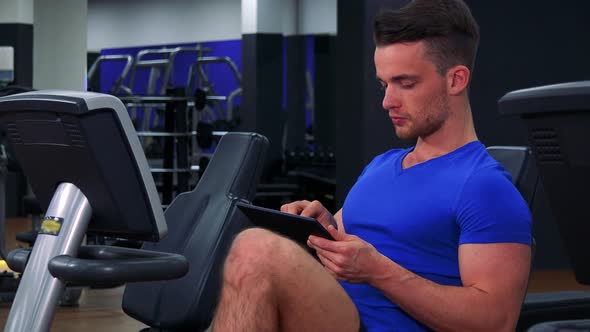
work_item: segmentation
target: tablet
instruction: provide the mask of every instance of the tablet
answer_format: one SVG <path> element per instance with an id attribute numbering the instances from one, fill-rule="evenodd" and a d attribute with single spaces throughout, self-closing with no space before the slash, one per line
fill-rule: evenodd
<path id="1" fill-rule="evenodd" d="M 302 245 L 307 249 L 312 250 L 307 245 L 308 235 L 316 235 L 330 240 L 334 240 L 327 230 L 315 219 L 287 213 L 240 202 L 236 202 L 237 206 L 246 216 L 254 226 L 267 229 L 291 239 Z"/>

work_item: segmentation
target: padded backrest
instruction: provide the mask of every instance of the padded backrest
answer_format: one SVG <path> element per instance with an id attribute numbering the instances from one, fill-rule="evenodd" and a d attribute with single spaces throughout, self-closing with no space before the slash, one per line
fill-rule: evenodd
<path id="1" fill-rule="evenodd" d="M 512 181 L 527 203 L 530 209 L 532 207 L 538 182 L 538 175 L 536 167 L 530 148 L 522 146 L 491 146 L 486 149 L 490 155 L 499 162 L 512 177 Z"/>
<path id="2" fill-rule="evenodd" d="M 183 278 L 171 281 L 140 283 L 127 285 L 123 300 L 123 309 L 129 315 L 151 326 L 159 328 L 196 331 L 203 330 L 210 324 L 216 304 L 221 284 L 221 270 L 225 256 L 234 237 L 243 227 L 242 214 L 234 214 L 236 200 L 250 201 L 254 198 L 268 144 L 267 139 L 257 134 L 245 133 L 228 133 L 221 140 L 204 174 L 193 191 L 181 194 L 174 200 L 165 212 L 165 216 L 168 223 L 168 236 L 158 243 L 144 245 L 144 249 L 183 254 L 189 261 L 189 271 Z"/>
<path id="3" fill-rule="evenodd" d="M 529 147 L 517 146 L 491 146 L 486 149 L 490 155 L 499 162 L 512 177 L 512 181 L 523 197 L 531 210 L 533 204 L 539 181 L 539 177 L 532 153 Z M 536 251 L 536 242 L 533 237 L 531 245 L 531 271 L 532 269 Z"/>

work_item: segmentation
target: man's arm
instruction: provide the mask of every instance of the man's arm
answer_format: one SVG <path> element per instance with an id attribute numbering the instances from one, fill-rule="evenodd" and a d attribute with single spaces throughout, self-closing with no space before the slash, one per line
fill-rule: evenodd
<path id="1" fill-rule="evenodd" d="M 477 330 L 502 331 L 514 331 L 526 289 L 530 268 L 530 247 L 522 244 L 510 243 L 501 243 L 497 244 L 465 244 L 460 246 L 459 251 L 460 271 L 463 287 L 443 286 L 422 278 L 404 269 L 385 263 L 381 267 L 390 272 L 383 271 L 384 278 L 372 281 L 373 286 L 379 289 L 390 299 L 415 318 L 436 330 L 445 331 L 473 331 Z"/>
<path id="2" fill-rule="evenodd" d="M 356 236 L 346 234 L 331 227 L 328 229 L 338 241 L 331 241 L 312 236 L 307 244 L 317 251 L 320 258 L 324 264 L 338 279 L 351 282 L 366 282 L 380 290 L 391 300 L 416 319 L 436 330 L 445 331 L 513 331 L 517 321 L 520 308 L 526 289 L 530 267 L 530 246 L 514 243 L 474 244 L 462 244 L 459 249 L 459 263 L 463 287 L 444 286 L 425 279 L 405 269 L 376 251 L 374 247 Z"/>

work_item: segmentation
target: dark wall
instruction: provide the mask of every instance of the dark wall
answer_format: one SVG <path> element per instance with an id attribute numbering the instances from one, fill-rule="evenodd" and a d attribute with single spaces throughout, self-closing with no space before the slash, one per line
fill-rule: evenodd
<path id="1" fill-rule="evenodd" d="M 497 111 L 496 102 L 501 96 L 510 91 L 534 86 L 580 80 L 590 79 L 590 45 L 584 37 L 590 29 L 590 21 L 587 14 L 590 10 L 590 1 L 568 0 L 562 1 L 534 0 L 512 1 L 506 0 L 488 1 L 466 0 L 481 27 L 481 40 L 471 91 L 474 119 L 479 137 L 485 144 L 526 144 L 525 126 L 516 118 L 502 118 Z"/>
<path id="2" fill-rule="evenodd" d="M 0 46 L 12 46 L 14 49 L 14 67 L 15 73 L 14 84 L 25 87 L 32 87 L 33 81 L 33 25 L 29 24 L 13 23 L 2 23 L 0 26 Z M 21 172 L 8 172 L 6 179 L 6 209 L 5 213 L 7 217 L 11 217 L 22 216 L 24 213 L 22 205 L 22 199 L 26 192 L 26 181 Z"/>
<path id="3" fill-rule="evenodd" d="M 313 86 L 315 90 L 315 116 L 313 126 L 315 143 L 317 147 L 327 149 L 333 151 L 336 139 L 335 128 L 335 119 L 338 119 L 338 112 L 335 103 L 335 98 L 339 95 L 337 89 L 335 88 L 336 64 L 334 60 L 336 57 L 336 37 L 328 35 L 319 35 L 314 37 L 314 59 L 315 77 Z"/>
<path id="4" fill-rule="evenodd" d="M 590 28 L 590 22 L 587 18 L 587 14 L 590 10 L 590 2 L 571 0 L 560 1 L 536 0 L 513 1 L 501 0 L 492 2 L 471 0 L 466 0 L 479 24 L 482 36 L 472 84 L 471 101 L 476 129 L 480 140 L 487 145 L 527 145 L 526 129 L 520 119 L 502 117 L 498 114 L 496 101 L 508 91 L 536 86 L 573 81 L 590 79 L 590 46 L 583 37 Z M 535 266 L 539 268 L 561 268 L 569 265 L 565 252 L 549 207 L 541 188 L 532 207 L 534 222 L 534 232 L 537 242 L 537 252 Z"/>
<path id="5" fill-rule="evenodd" d="M 0 26 L 0 46 L 10 46 L 14 47 L 15 77 L 15 84 L 28 87 L 31 87 L 33 82 L 33 25 L 29 24 L 13 23 L 2 23 Z"/>
<path id="6" fill-rule="evenodd" d="M 305 78 L 306 62 L 306 43 L 305 36 L 297 35 L 285 37 L 286 48 L 285 57 L 286 65 L 284 81 L 286 90 L 286 95 L 283 101 L 286 105 L 285 111 L 286 115 L 286 148 L 292 150 L 296 147 L 301 147 L 305 146 L 305 138 L 306 116 L 305 112 L 306 96 Z"/>
<path id="7" fill-rule="evenodd" d="M 392 0 L 388 1 L 368 0 L 339 0 L 338 5 L 338 33 L 336 43 L 336 103 L 337 110 L 335 115 L 336 129 L 335 149 L 337 161 L 336 175 L 338 184 L 336 193 L 337 205 L 341 206 L 348 192 L 365 165 L 376 155 L 393 147 L 408 145 L 395 137 L 393 128 L 386 113 L 381 107 L 381 95 L 375 75 L 375 71 L 373 62 L 372 19 L 382 6 L 397 8 L 405 4 L 407 0 Z"/>
<path id="8" fill-rule="evenodd" d="M 590 45 L 584 37 L 590 29 L 590 21 L 586 18 L 590 9 L 590 2 L 568 0 L 559 2 L 543 0 L 510 1 L 506 0 L 492 1 L 466 0 L 480 26 L 482 37 L 472 83 L 470 95 L 475 125 L 479 139 L 486 145 L 527 145 L 526 130 L 518 118 L 503 118 L 497 112 L 497 100 L 507 92 L 518 89 L 547 84 L 590 79 Z M 394 147 L 404 147 L 413 143 L 401 141 L 395 137 L 392 126 L 381 106 L 381 93 L 376 82 L 373 58 L 374 45 L 371 38 L 373 17 L 381 7 L 398 8 L 406 4 L 408 0 L 340 0 L 338 4 L 337 71 L 337 103 L 336 128 L 337 176 L 338 180 L 337 197 L 340 206 L 346 194 L 366 164 L 376 155 Z M 541 189 L 532 208 L 534 219 L 534 231 L 537 242 L 537 259 L 534 266 L 542 268 L 559 268 L 568 266 L 561 241 L 544 196 Z"/>
<path id="9" fill-rule="evenodd" d="M 256 132 L 266 136 L 271 141 L 267 157 L 267 165 L 265 174 L 269 174 L 269 170 L 281 159 L 283 131 L 285 117 L 282 104 L 283 78 L 283 34 L 269 34 L 259 33 L 257 34 L 243 34 L 242 39 L 242 63 L 243 91 L 241 112 L 242 120 L 239 130 Z"/>

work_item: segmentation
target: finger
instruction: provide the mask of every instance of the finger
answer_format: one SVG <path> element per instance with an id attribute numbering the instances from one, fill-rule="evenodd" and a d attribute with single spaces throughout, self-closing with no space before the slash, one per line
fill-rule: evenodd
<path id="1" fill-rule="evenodd" d="M 326 250 L 320 247 L 314 246 L 308 239 L 308 246 L 315 250 L 317 254 L 322 256 L 328 259 L 332 262 L 337 265 L 339 265 L 338 262 L 341 261 L 341 254 L 327 250 Z"/>
<path id="2" fill-rule="evenodd" d="M 310 235 L 308 239 L 308 241 L 312 244 L 314 249 L 322 249 L 327 251 L 336 252 L 336 253 L 340 251 L 340 247 L 339 242 L 330 240 L 320 237 L 312 235 Z"/>
<path id="3" fill-rule="evenodd" d="M 333 262 L 330 262 L 328 258 L 316 252 L 316 255 L 320 262 L 323 266 L 327 266 L 325 265 Z M 331 270 L 329 271 L 332 273 L 334 273 Z"/>
<path id="4" fill-rule="evenodd" d="M 294 203 L 290 203 L 290 204 L 283 205 L 280 210 L 283 212 L 293 214 L 298 214 L 304 209 L 300 207 Z"/>
<path id="5" fill-rule="evenodd" d="M 327 257 L 322 255 L 318 253 L 318 256 L 322 262 L 322 263 L 326 269 L 332 276 L 338 280 L 344 280 L 344 276 L 340 275 L 341 268 Z"/>
<path id="6" fill-rule="evenodd" d="M 328 264 L 331 266 L 335 267 L 337 265 L 330 259 L 330 255 L 327 255 L 325 251 L 323 251 L 320 249 L 315 249 L 312 244 L 309 243 L 309 240 L 308 242 L 308 246 L 309 246 L 315 250 L 316 250 L 316 254 L 322 264 L 325 266 Z"/>
<path id="7" fill-rule="evenodd" d="M 346 235 L 343 230 L 341 231 L 337 229 L 332 225 L 329 225 L 327 229 L 331 236 L 337 241 L 342 241 L 345 239 Z"/>
<path id="8" fill-rule="evenodd" d="M 306 217 L 315 218 L 315 219 L 319 218 L 322 214 L 327 213 L 327 211 L 320 202 L 316 200 L 317 201 L 309 202 L 301 212 L 301 215 Z"/>
<path id="9" fill-rule="evenodd" d="M 305 200 L 301 201 L 296 201 L 291 203 L 285 204 L 281 206 L 280 211 L 287 213 L 295 214 L 299 215 L 305 208 L 306 206 L 310 204 L 310 202 Z"/>

